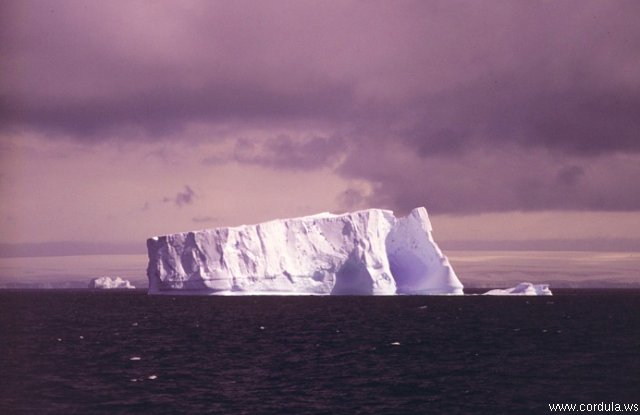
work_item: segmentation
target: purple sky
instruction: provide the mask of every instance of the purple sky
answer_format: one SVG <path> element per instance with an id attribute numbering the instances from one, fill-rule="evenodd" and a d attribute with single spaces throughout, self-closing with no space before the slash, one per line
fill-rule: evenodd
<path id="1" fill-rule="evenodd" d="M 4 1 L 0 9 L 0 244 L 81 241 L 143 244 L 148 236 L 205 227 L 237 224 L 318 212 L 383 207 L 402 213 L 424 204 L 433 217 L 437 238 L 450 240 L 637 239 L 640 234 L 640 13 L 639 1 L 414 1 L 179 1 Z"/>

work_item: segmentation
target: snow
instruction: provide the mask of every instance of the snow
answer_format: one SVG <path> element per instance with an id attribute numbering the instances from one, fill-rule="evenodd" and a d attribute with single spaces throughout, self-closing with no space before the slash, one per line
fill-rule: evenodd
<path id="1" fill-rule="evenodd" d="M 488 291 L 483 295 L 514 295 L 537 296 L 535 295 L 544 296 L 548 296 L 553 295 L 551 291 L 548 284 L 533 284 L 526 282 L 522 282 L 514 287 L 505 289 L 496 289 Z"/>
<path id="2" fill-rule="evenodd" d="M 135 286 L 132 285 L 130 281 L 117 277 L 112 278 L 108 276 L 104 276 L 102 277 L 94 278 L 90 281 L 89 286 L 90 289 L 135 289 Z"/>
<path id="3" fill-rule="evenodd" d="M 381 295 L 408 294 L 463 294 L 463 288 L 448 260 L 433 239 L 432 228 L 426 209 L 422 207 L 414 209 L 406 218 L 396 218 L 391 210 L 371 209 L 338 215 L 325 213 L 299 218 L 275 220 L 259 224 L 201 230 L 156 237 L 147 240 L 149 262 L 147 273 L 149 280 L 149 294 L 224 295 Z"/>

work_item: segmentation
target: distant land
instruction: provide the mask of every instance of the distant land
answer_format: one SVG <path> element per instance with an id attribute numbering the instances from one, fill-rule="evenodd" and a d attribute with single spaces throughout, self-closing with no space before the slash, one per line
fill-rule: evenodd
<path id="1" fill-rule="evenodd" d="M 146 254 L 146 241 L 136 242 L 107 243 L 101 242 L 62 241 L 57 241 L 53 242 L 31 243 L 8 244 L 10 243 L 0 243 L 0 258 L 23 257 L 69 256 L 84 255 L 125 255 Z"/>

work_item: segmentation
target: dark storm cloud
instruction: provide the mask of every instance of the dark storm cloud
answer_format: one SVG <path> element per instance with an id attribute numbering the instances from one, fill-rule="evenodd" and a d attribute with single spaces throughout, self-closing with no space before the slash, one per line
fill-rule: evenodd
<path id="1" fill-rule="evenodd" d="M 531 147 L 546 148 L 555 152 L 588 156 L 619 151 L 640 152 L 640 92 L 628 90 L 628 85 L 602 87 L 587 80 L 572 80 L 558 91 L 548 86 L 548 79 L 544 74 L 526 73 L 527 82 L 526 89 L 517 83 L 515 78 L 523 74 L 506 73 L 496 78 L 496 82 L 489 79 L 448 91 L 438 96 L 426 97 L 412 106 L 420 114 L 407 126 L 397 131 L 409 146 L 415 147 L 419 154 L 427 156 L 440 153 L 447 154 L 456 154 L 469 147 L 486 147 L 508 143 Z"/>
<path id="2" fill-rule="evenodd" d="M 258 122 L 263 121 L 278 122 L 309 118 L 343 119 L 350 111 L 343 104 L 350 101 L 348 89 L 337 85 L 318 90 L 307 90 L 303 97 L 276 91 L 263 90 L 260 86 L 228 85 L 208 85 L 198 90 L 174 89 L 170 87 L 128 95 L 124 91 L 121 96 L 97 99 L 93 98 L 57 101 L 51 100 L 40 100 L 36 102 L 22 102 L 18 99 L 12 100 L 5 97 L 2 101 L 7 102 L 0 114 L 2 123 L 30 127 L 45 131 L 67 134 L 81 140 L 101 140 L 110 133 L 142 128 L 148 138 L 166 138 L 182 132 L 185 123 L 197 121 L 219 122 L 226 121 Z"/>
<path id="3" fill-rule="evenodd" d="M 438 212 L 459 212 L 525 209 L 579 209 L 640 210 L 640 198 L 630 177 L 639 172 L 634 159 L 619 161 L 621 153 L 637 158 L 640 147 L 640 1 L 488 2 L 346 2 L 81 2 L 59 2 L 17 2 L 5 4 L 0 39 L 0 58 L 7 64 L 0 82 L 0 121 L 6 130 L 36 130 L 46 135 L 96 143 L 114 137 L 195 141 L 183 128 L 190 123 L 227 126 L 238 131 L 231 155 L 204 158 L 205 163 L 233 161 L 279 169 L 314 169 L 333 166 L 342 177 L 370 182 L 375 192 L 367 197 L 362 189 L 350 189 L 341 196 L 341 205 L 373 203 L 403 210 L 430 201 Z M 264 130 L 263 141 L 243 139 L 243 128 Z M 278 134 L 279 130 L 296 130 L 292 136 Z"/>
<path id="4" fill-rule="evenodd" d="M 169 3 L 109 4 L 70 1 L 45 3 L 18 2 L 6 4 L 0 52 L 7 65 L 0 90 L 1 124 L 34 128 L 91 140 L 127 128 L 140 128 L 150 137 L 175 136 L 187 122 L 258 122 L 287 123 L 302 119 L 320 120 L 330 127 L 345 124 L 371 144 L 398 136 L 420 154 L 457 153 L 470 146 L 489 146 L 506 142 L 587 155 L 640 149 L 640 89 L 637 67 L 640 57 L 640 5 L 636 2 L 488 3 L 484 6 L 446 2 L 354 3 L 347 2 L 331 7 L 310 2 L 262 4 L 255 2 L 204 2 L 181 8 Z M 177 28 L 163 30 L 152 18 L 165 18 Z"/>
<path id="5" fill-rule="evenodd" d="M 425 205 L 434 213 L 461 213 L 465 214 L 482 212 L 547 210 L 551 209 L 572 210 L 634 211 L 640 209 L 640 197 L 636 178 L 640 176 L 640 165 L 636 158 L 620 156 L 602 156 L 595 158 L 564 157 L 560 158 L 551 155 L 546 151 L 522 151 L 517 147 L 493 151 L 475 150 L 456 157 L 433 157 L 408 161 L 401 167 L 402 163 L 394 163 L 392 169 L 383 164 L 384 156 L 372 153 L 349 157 L 340 168 L 340 173 L 346 177 L 361 178 L 368 177 L 373 186 L 373 191 L 360 202 L 360 206 L 381 206 L 406 212 L 417 206 Z"/>
<path id="6" fill-rule="evenodd" d="M 303 44 L 297 44 L 290 52 L 286 47 L 275 65 L 269 62 L 276 49 L 268 38 L 276 35 L 279 16 L 267 7 L 265 11 L 266 27 L 252 26 L 251 19 L 262 18 L 259 3 L 191 3 L 183 8 L 176 4 L 158 2 L 130 4 L 65 1 L 48 3 L 17 2 L 4 6 L 11 19 L 7 18 L 0 34 L 2 61 L 7 63 L 0 85 L 0 120 L 4 126 L 31 128 L 84 140 L 102 140 L 105 135 L 141 129 L 146 137 L 162 137 L 182 132 L 182 127 L 188 122 L 276 122 L 306 119 L 329 119 L 333 122 L 350 115 L 351 85 L 338 79 L 325 79 L 309 73 L 310 63 L 304 62 Z M 154 15 L 165 20 L 176 32 L 162 30 L 162 22 L 151 21 Z"/>

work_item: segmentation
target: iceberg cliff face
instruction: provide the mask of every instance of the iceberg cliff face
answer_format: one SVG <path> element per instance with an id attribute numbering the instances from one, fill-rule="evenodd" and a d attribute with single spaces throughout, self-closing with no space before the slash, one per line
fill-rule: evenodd
<path id="1" fill-rule="evenodd" d="M 324 214 L 292 219 L 276 220 L 255 225 L 210 229 L 150 238 L 147 242 L 149 261 L 147 272 L 150 294 L 231 295 L 269 294 L 364 295 L 421 294 L 462 294 L 463 287 L 445 256 L 441 252 L 431 235 L 431 225 L 425 208 L 416 208 L 405 218 L 397 218 L 388 210 L 372 209 L 339 215 Z"/>

